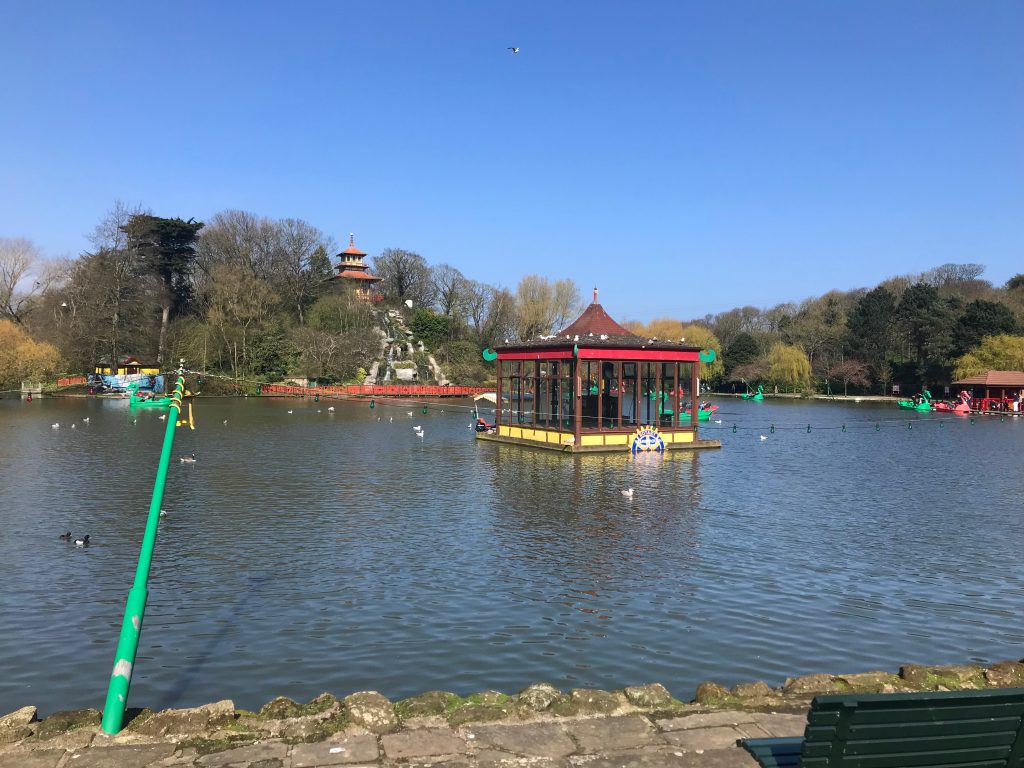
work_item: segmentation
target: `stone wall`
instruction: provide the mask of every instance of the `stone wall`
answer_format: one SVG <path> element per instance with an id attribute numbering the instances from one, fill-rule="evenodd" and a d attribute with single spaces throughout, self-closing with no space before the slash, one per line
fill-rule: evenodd
<path id="1" fill-rule="evenodd" d="M 255 712 L 236 709 L 230 699 L 194 708 L 154 711 L 147 709 L 128 710 L 125 727 L 111 742 L 115 744 L 173 743 L 205 754 L 273 739 L 293 744 L 324 741 L 338 733 L 384 735 L 434 722 L 456 728 L 468 724 L 554 720 L 642 713 L 655 720 L 720 709 L 804 713 L 812 696 L 829 693 L 881 693 L 1024 687 L 1024 660 L 998 662 L 987 667 L 903 665 L 898 672 L 873 671 L 839 675 L 815 674 L 788 679 L 776 689 L 763 682 L 742 683 L 728 688 L 709 681 L 699 685 L 691 702 L 679 701 L 662 684 L 654 683 L 610 691 L 576 688 L 564 691 L 546 683 L 536 683 L 513 695 L 490 690 L 464 697 L 446 691 L 432 691 L 393 703 L 376 691 L 357 692 L 340 699 L 325 692 L 304 705 L 283 697 L 272 699 Z M 40 720 L 35 707 L 27 706 L 0 718 L 0 754 L 29 749 L 77 749 L 86 747 L 97 734 L 102 714 L 94 708 L 54 713 Z"/>

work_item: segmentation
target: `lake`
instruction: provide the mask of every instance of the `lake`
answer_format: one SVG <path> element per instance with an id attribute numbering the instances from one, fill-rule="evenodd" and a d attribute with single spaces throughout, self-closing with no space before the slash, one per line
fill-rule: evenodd
<path id="1" fill-rule="evenodd" d="M 170 466 L 130 706 L 182 707 L 225 698 L 250 709 L 279 694 L 305 701 L 324 690 L 340 695 L 372 688 L 395 700 L 429 690 L 516 692 L 532 682 L 609 689 L 657 680 L 683 700 L 706 678 L 726 685 L 761 679 L 773 686 L 798 673 L 894 670 L 902 663 L 983 663 L 1024 657 L 1024 420 L 915 415 L 890 405 L 719 400 L 721 424 L 703 425 L 701 435 L 722 440 L 722 449 L 691 454 L 570 456 L 475 441 L 468 401 L 409 405 L 337 402 L 250 398 L 195 400 L 196 430 L 178 429 L 174 455 L 197 454 L 197 463 Z M 133 577 L 165 424 L 154 409 L 130 412 L 124 400 L 0 400 L 0 713 L 33 703 L 43 712 L 103 704 L 127 593 Z M 91 535 L 93 545 L 82 549 L 57 538 L 64 530 Z"/>

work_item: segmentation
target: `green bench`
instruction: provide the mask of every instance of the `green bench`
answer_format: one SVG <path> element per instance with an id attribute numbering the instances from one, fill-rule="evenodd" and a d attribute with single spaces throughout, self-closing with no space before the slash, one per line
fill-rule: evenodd
<path id="1" fill-rule="evenodd" d="M 811 703 L 804 736 L 795 738 L 747 739 L 738 742 L 765 768 L 1024 768 L 1024 688 L 990 690 L 867 695 L 828 695 L 816 697 Z"/>

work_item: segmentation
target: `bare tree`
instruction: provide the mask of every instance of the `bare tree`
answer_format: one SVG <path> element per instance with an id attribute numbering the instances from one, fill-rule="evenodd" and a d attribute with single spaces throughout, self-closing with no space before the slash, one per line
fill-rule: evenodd
<path id="1" fill-rule="evenodd" d="M 537 275 L 526 275 L 518 284 L 516 292 L 516 306 L 518 317 L 518 336 L 525 340 L 557 330 L 565 326 L 567 322 L 578 311 L 580 304 L 580 293 L 572 279 L 564 279 L 552 283 L 545 278 Z"/>
<path id="2" fill-rule="evenodd" d="M 284 219 L 274 224 L 277 256 L 275 260 L 280 266 L 281 278 L 277 283 L 280 290 L 296 311 L 300 326 L 305 323 L 304 311 L 315 298 L 317 286 L 330 275 L 329 261 L 324 261 L 324 255 L 333 248 L 333 241 L 317 228 L 300 219 Z"/>
<path id="3" fill-rule="evenodd" d="M 489 307 L 495 294 L 495 288 L 473 280 L 466 280 L 465 313 L 476 336 L 478 342 L 482 342 L 484 325 L 488 314 Z"/>
<path id="4" fill-rule="evenodd" d="M 434 291 L 429 267 L 423 257 L 413 252 L 394 248 L 389 248 L 373 259 L 373 270 L 382 280 L 381 286 L 385 294 L 391 299 L 401 302 L 412 300 L 417 306 L 424 307 L 432 306 L 434 301 Z"/>
<path id="5" fill-rule="evenodd" d="M 198 252 L 198 266 L 208 275 L 217 264 L 243 268 L 253 276 L 262 279 L 268 279 L 274 274 L 275 262 L 280 258 L 275 249 L 277 244 L 272 221 L 245 211 L 229 210 L 217 214 L 208 222 L 199 239 Z"/>
<path id="6" fill-rule="evenodd" d="M 921 275 L 920 281 L 938 288 L 957 283 L 966 283 L 978 280 L 985 271 L 985 265 L 971 263 L 961 264 L 948 263 L 927 271 Z"/>
<path id="7" fill-rule="evenodd" d="M 215 268 L 211 275 L 211 286 L 207 316 L 210 323 L 219 333 L 236 376 L 249 372 L 249 344 L 253 333 L 271 321 L 273 310 L 279 299 L 272 287 L 267 281 L 253 275 L 243 266 L 222 265 Z"/>
<path id="8" fill-rule="evenodd" d="M 464 309 L 469 288 L 469 282 L 459 270 L 447 264 L 441 264 L 431 269 L 431 282 L 436 302 L 442 314 L 451 317 L 457 313 L 461 315 Z"/>
<path id="9" fill-rule="evenodd" d="M 515 297 L 505 288 L 494 288 L 490 298 L 480 333 L 481 343 L 493 346 L 508 340 L 515 335 L 518 322 Z"/>
<path id="10" fill-rule="evenodd" d="M 95 251 L 83 255 L 72 267 L 68 288 L 77 309 L 79 324 L 76 330 L 90 333 L 105 346 L 109 358 L 111 374 L 117 374 L 125 337 L 137 339 L 146 334 L 143 309 L 147 292 L 152 292 L 152 281 L 147 279 L 142 258 L 136 250 L 129 247 L 127 227 L 132 217 L 148 213 L 139 207 L 131 208 L 118 200 L 109 213 L 96 227 L 90 238 Z"/>
<path id="11" fill-rule="evenodd" d="M 5 317 L 24 327 L 26 316 L 36 304 L 40 296 L 48 290 L 57 278 L 59 271 L 54 265 L 43 261 L 36 245 L 25 238 L 0 238 L 0 317 Z"/>

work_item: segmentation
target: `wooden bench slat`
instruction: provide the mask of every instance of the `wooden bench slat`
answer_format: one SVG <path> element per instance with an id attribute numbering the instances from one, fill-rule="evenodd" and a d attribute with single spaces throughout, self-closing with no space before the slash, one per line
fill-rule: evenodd
<path id="1" fill-rule="evenodd" d="M 739 743 L 754 757 L 763 768 L 797 768 L 800 764 L 800 751 L 802 741 L 801 737 L 788 738 L 745 739 Z"/>
<path id="2" fill-rule="evenodd" d="M 851 737 L 859 739 L 874 738 L 878 739 L 893 738 L 910 738 L 931 736 L 996 733 L 1005 732 L 1012 735 L 1018 731 L 1021 722 L 1020 718 L 990 718 L 981 719 L 909 723 L 891 722 L 887 723 L 855 724 L 850 729 Z"/>
<path id="3" fill-rule="evenodd" d="M 1006 764 L 1007 749 L 1004 745 L 986 749 L 910 752 L 903 751 L 878 755 L 863 755 L 843 756 L 837 763 L 834 758 L 828 765 L 840 768 L 948 768 L 955 765 Z"/>
<path id="4" fill-rule="evenodd" d="M 1000 748 L 1003 754 L 1007 754 L 1016 736 L 1016 732 L 1004 732 L 961 735 L 942 735 L 938 736 L 895 738 L 862 740 L 858 739 L 845 741 L 842 752 L 844 756 L 911 753 L 919 750 L 925 752 L 982 750 L 986 751 L 992 748 Z"/>
<path id="5" fill-rule="evenodd" d="M 858 708 L 853 716 L 853 722 L 857 723 L 926 722 L 939 720 L 948 721 L 963 719 L 1001 718 L 1005 717 L 1018 718 L 1024 717 L 1024 702 L 999 704 L 958 706 L 928 707 L 921 704 L 912 709 Z"/>

